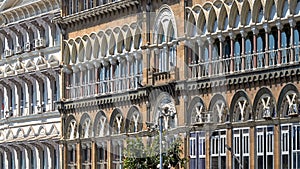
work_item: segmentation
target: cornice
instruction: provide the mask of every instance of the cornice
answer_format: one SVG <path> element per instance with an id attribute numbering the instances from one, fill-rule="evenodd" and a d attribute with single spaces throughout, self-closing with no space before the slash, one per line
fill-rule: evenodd
<path id="1" fill-rule="evenodd" d="M 135 0 L 124 0 L 122 1 L 117 2 L 113 3 L 110 3 L 93 8 L 69 15 L 62 17 L 57 17 L 53 19 L 54 24 L 55 23 L 62 24 L 70 24 L 75 23 L 86 20 L 87 19 L 95 17 L 100 16 L 124 9 L 125 9 L 139 5 L 139 1 Z"/>

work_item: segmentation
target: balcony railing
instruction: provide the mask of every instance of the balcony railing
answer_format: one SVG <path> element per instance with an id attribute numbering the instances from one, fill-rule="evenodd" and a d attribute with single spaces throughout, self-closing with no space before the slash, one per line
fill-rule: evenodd
<path id="1" fill-rule="evenodd" d="M 223 56 L 223 59 L 219 60 L 215 60 L 202 62 L 198 63 L 191 63 L 189 66 L 189 76 L 191 79 L 207 77 L 222 75 L 231 73 L 235 73 L 247 71 L 252 71 L 258 69 L 274 67 L 279 67 L 284 66 L 290 64 L 295 64 L 299 62 L 300 46 L 296 46 L 292 48 L 291 47 L 287 48 L 282 48 L 275 50 L 271 50 L 263 52 L 260 52 L 252 54 L 245 54 L 241 56 L 237 56 L 231 57 L 227 56 Z"/>
<path id="2" fill-rule="evenodd" d="M 114 93 L 123 92 L 129 90 L 137 89 L 138 87 L 138 83 L 141 83 L 142 79 L 142 74 L 131 76 L 125 77 L 121 77 L 109 80 L 101 80 L 97 82 L 91 82 L 84 84 L 77 84 L 73 86 L 66 87 L 67 92 L 66 93 L 68 98 L 72 98 L 72 99 L 92 96 L 105 94 L 110 93 Z"/>

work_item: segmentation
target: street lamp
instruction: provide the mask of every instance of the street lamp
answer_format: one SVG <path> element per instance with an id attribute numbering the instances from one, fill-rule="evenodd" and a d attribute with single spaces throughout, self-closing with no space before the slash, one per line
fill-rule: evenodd
<path id="1" fill-rule="evenodd" d="M 169 117 L 174 118 L 176 114 L 176 112 L 169 111 L 169 108 L 167 107 L 163 107 L 165 108 L 158 107 L 159 113 L 159 136 L 160 152 L 160 160 L 159 169 L 162 169 L 163 164 L 162 149 L 162 141 L 163 125 L 163 118 L 165 117 Z"/>

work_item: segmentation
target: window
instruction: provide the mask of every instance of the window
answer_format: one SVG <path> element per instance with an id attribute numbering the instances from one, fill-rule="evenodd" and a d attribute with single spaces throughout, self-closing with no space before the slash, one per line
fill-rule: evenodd
<path id="1" fill-rule="evenodd" d="M 257 67 L 259 68 L 263 68 L 265 65 L 265 60 L 264 45 L 264 34 L 262 33 L 258 35 L 257 40 Z"/>
<path id="2" fill-rule="evenodd" d="M 240 71 L 241 69 L 241 50 L 240 39 L 240 35 L 239 38 L 236 39 L 234 43 L 234 70 L 236 71 Z"/>
<path id="3" fill-rule="evenodd" d="M 68 163 L 68 168 L 76 168 L 76 145 L 69 145 L 68 148 L 68 153 L 67 157 Z"/>
<path id="4" fill-rule="evenodd" d="M 299 61 L 300 48 L 299 47 L 300 43 L 298 42 L 300 41 L 299 36 L 299 29 L 296 27 L 294 30 L 294 44 L 295 48 L 294 53 L 295 56 L 294 57 L 295 61 Z M 300 2 L 299 5 L 300 7 Z"/>
<path id="5" fill-rule="evenodd" d="M 234 156 L 233 162 L 233 168 L 240 169 L 248 169 L 250 166 L 249 153 L 250 149 L 249 136 L 249 129 L 247 128 L 240 128 L 238 129 L 234 129 L 233 132 L 233 154 L 234 152 L 233 158 Z"/>
<path id="6" fill-rule="evenodd" d="M 100 142 L 102 143 L 97 143 L 96 158 L 97 167 L 95 168 L 100 169 L 106 169 L 107 167 L 107 150 L 106 143 L 104 142 Z"/>
<path id="7" fill-rule="evenodd" d="M 81 153 L 82 163 L 81 161 L 82 168 L 91 168 L 91 149 L 90 145 L 85 145 L 85 143 L 83 143 L 81 151 Z"/>
<path id="8" fill-rule="evenodd" d="M 205 132 L 193 132 L 191 133 L 190 134 L 190 168 L 197 169 L 201 169 L 205 168 Z"/>
<path id="9" fill-rule="evenodd" d="M 253 52 L 252 45 L 252 36 L 253 35 L 249 36 L 246 38 L 245 45 L 245 56 L 246 54 L 245 63 L 245 69 L 248 70 L 252 69 L 253 67 L 253 61 L 252 50 Z"/>
<path id="10" fill-rule="evenodd" d="M 300 124 L 283 124 L 285 125 L 281 125 L 281 152 L 282 150 L 281 157 L 281 169 L 290 169 L 288 168 L 296 169 L 300 167 Z"/>
<path id="11" fill-rule="evenodd" d="M 124 153 L 122 152 L 123 146 L 123 142 L 121 141 L 113 141 L 112 144 L 113 155 L 112 156 L 112 169 L 118 169 L 122 168 L 123 164 L 122 154 Z"/>
<path id="12" fill-rule="evenodd" d="M 211 140 L 211 164 L 210 168 L 213 169 L 226 169 L 226 131 L 224 130 L 217 130 L 212 133 Z"/>
<path id="13" fill-rule="evenodd" d="M 277 43 L 277 30 L 276 28 L 272 28 L 272 30 L 270 34 L 269 35 L 269 66 L 275 66 L 277 63 L 277 48 L 278 50 Z"/>
<path id="14" fill-rule="evenodd" d="M 257 161 L 256 168 L 259 169 L 273 169 L 274 165 L 273 163 L 274 161 L 273 157 L 274 151 L 273 153 L 274 145 L 274 127 L 272 126 L 258 126 L 256 129 L 256 143 Z"/>

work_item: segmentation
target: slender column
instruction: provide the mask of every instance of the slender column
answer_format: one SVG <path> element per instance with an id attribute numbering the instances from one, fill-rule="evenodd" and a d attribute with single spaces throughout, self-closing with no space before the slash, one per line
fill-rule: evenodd
<path id="1" fill-rule="evenodd" d="M 234 40 L 235 36 L 233 32 L 231 32 L 229 33 L 230 39 L 230 45 L 231 49 L 230 60 L 230 73 L 233 73 L 234 71 L 234 57 L 233 59 L 234 55 Z"/>
<path id="2" fill-rule="evenodd" d="M 77 143 L 76 146 L 76 153 L 77 159 L 76 157 L 77 162 L 76 160 L 77 168 L 77 169 L 81 169 L 81 158 L 82 160 L 81 153 L 81 147 L 80 143 Z"/>
<path id="3" fill-rule="evenodd" d="M 251 126 L 250 129 L 250 134 L 249 132 L 250 136 L 249 135 L 250 139 L 250 152 L 249 156 L 250 154 L 249 160 L 250 158 L 250 169 L 255 169 L 255 160 L 256 162 L 255 153 L 257 152 L 255 148 L 256 148 L 256 144 L 255 141 L 256 143 L 255 131 L 255 127 Z M 251 160 L 252 159 L 254 160 Z"/>
<path id="4" fill-rule="evenodd" d="M 214 39 L 212 37 L 208 37 L 207 39 L 209 43 L 209 68 L 208 72 L 209 70 L 209 75 L 207 76 L 211 76 L 212 74 L 212 57 L 213 47 Z"/>
<path id="5" fill-rule="evenodd" d="M 270 29 L 267 23 L 266 22 L 263 26 L 265 30 L 265 67 L 267 68 L 269 65 L 269 52 L 268 54 L 269 48 L 269 35 Z"/>
<path id="6" fill-rule="evenodd" d="M 29 105 L 30 101 L 30 95 L 31 95 L 33 94 L 29 92 L 29 88 L 27 83 L 24 83 L 23 86 L 23 92 L 25 96 L 22 96 L 26 98 L 22 101 L 24 102 L 25 100 L 25 104 L 23 104 L 24 108 L 23 106 L 24 115 L 28 115 L 29 113 L 29 107 L 30 103 Z"/>
<path id="7" fill-rule="evenodd" d="M 210 152 L 209 154 L 210 150 L 210 133 L 208 132 L 206 132 L 206 136 L 205 140 L 206 138 L 205 145 L 205 153 L 206 151 L 205 155 L 205 159 L 206 169 L 210 169 L 210 160 L 211 162 L 210 157 Z"/>
<path id="8" fill-rule="evenodd" d="M 253 33 L 253 55 L 254 53 L 253 58 L 253 69 L 255 70 L 257 67 L 257 36 L 259 32 L 257 28 L 256 27 L 252 27 L 251 29 Z"/>
<path id="9" fill-rule="evenodd" d="M 278 37 L 277 39 L 277 43 L 278 49 L 280 49 L 282 47 L 281 44 L 281 30 L 283 27 L 281 23 L 280 22 L 279 20 L 276 24 Z M 279 50 L 276 51 L 278 52 L 277 59 L 277 65 L 279 66 L 281 64 L 281 60 L 282 52 L 283 51 Z"/>
<path id="10" fill-rule="evenodd" d="M 24 166 L 26 168 L 30 168 L 30 163 L 29 165 L 30 162 L 30 158 L 29 160 L 30 155 L 29 151 L 26 149 L 24 149 L 24 159 L 25 157 Z"/>
<path id="11" fill-rule="evenodd" d="M 46 76 L 45 81 L 47 88 L 46 87 L 47 93 L 46 91 L 47 95 L 47 99 L 46 102 L 48 103 L 44 103 L 46 106 L 46 111 L 50 111 L 52 110 L 53 96 L 53 87 L 55 86 L 51 85 L 55 83 L 53 81 L 52 83 L 48 77 L 47 78 Z"/>
<path id="12" fill-rule="evenodd" d="M 228 146 L 226 153 L 227 159 L 226 157 L 227 162 L 226 165 L 227 167 L 225 168 L 231 169 L 232 167 L 232 159 L 233 161 L 232 156 L 233 151 L 232 142 L 232 130 L 229 126 L 227 129 L 226 136 L 227 140 L 226 138 L 227 143 L 226 143 Z M 230 149 L 231 151 L 228 150 Z"/>
<path id="13" fill-rule="evenodd" d="M 96 169 L 97 164 L 96 157 L 96 152 L 97 154 L 96 150 L 96 146 L 97 147 L 94 141 L 91 143 L 91 162 L 92 164 L 91 169 Z"/>
<path id="14" fill-rule="evenodd" d="M 41 98 L 42 100 L 41 95 L 41 91 L 39 83 L 37 80 L 34 80 L 36 92 L 36 103 L 34 107 L 35 107 L 35 113 L 38 113 L 39 112 L 37 108 L 37 107 L 41 105 L 42 101 Z"/>
<path id="15" fill-rule="evenodd" d="M 241 71 L 244 71 L 245 69 L 245 38 L 246 34 L 244 30 L 241 30 L 240 33 L 241 33 L 242 41 L 241 56 L 242 61 L 241 64 Z"/>
<path id="16" fill-rule="evenodd" d="M 219 57 L 219 73 L 221 76 L 224 72 L 223 67 L 224 60 L 223 62 L 223 45 L 225 38 L 221 35 L 223 34 L 219 34 L 218 36 L 219 42 L 219 54 L 220 52 Z"/>
<path id="17" fill-rule="evenodd" d="M 294 45 L 294 34 L 295 24 L 296 26 L 294 19 L 292 18 L 289 19 L 290 29 L 290 53 L 291 51 L 290 56 L 290 62 L 292 65 L 295 60 L 295 56 Z"/>
<path id="18" fill-rule="evenodd" d="M 60 153 L 62 156 L 62 160 L 60 161 L 60 165 L 61 165 L 63 169 L 67 169 L 68 165 L 68 161 L 69 162 L 67 157 L 68 151 L 68 146 L 65 142 L 64 145 L 59 145 L 63 148 L 60 148 Z"/>
<path id="19" fill-rule="evenodd" d="M 280 149 L 281 151 L 281 145 L 280 134 L 281 136 L 280 131 L 280 127 L 277 123 L 274 127 L 274 169 L 280 169 L 281 160 L 280 156 L 281 152 Z"/>
<path id="20" fill-rule="evenodd" d="M 197 69 L 199 70 L 197 70 L 198 72 L 198 77 L 200 77 L 204 76 L 203 72 L 204 68 L 204 64 L 203 66 L 204 61 L 203 56 L 204 58 L 203 53 L 203 46 L 202 46 L 203 44 L 201 40 L 199 39 L 197 39 L 198 47 L 198 60 L 199 58 L 198 62 L 198 66 L 199 65 Z"/>

